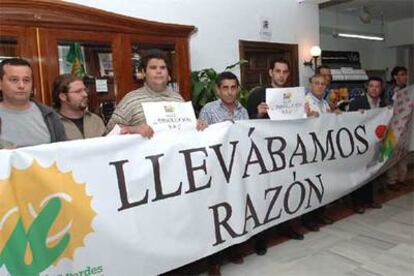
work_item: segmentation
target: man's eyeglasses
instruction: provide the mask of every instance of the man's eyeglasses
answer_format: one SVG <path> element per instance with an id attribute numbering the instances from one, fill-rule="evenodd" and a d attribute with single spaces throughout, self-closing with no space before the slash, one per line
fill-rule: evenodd
<path id="1" fill-rule="evenodd" d="M 84 92 L 84 93 L 88 95 L 89 94 L 89 90 L 86 88 L 81 88 L 83 89 L 79 89 L 74 91 L 69 91 L 66 93 L 80 94 Z"/>

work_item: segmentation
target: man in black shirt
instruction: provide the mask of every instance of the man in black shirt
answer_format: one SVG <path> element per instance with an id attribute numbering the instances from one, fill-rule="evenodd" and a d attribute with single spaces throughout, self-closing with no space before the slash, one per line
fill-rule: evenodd
<path id="1" fill-rule="evenodd" d="M 268 107 L 266 103 L 266 87 L 255 87 L 250 93 L 247 104 L 247 108 L 249 115 L 249 119 L 267 119 L 269 118 L 267 113 Z M 269 75 L 271 79 L 271 88 L 279 88 L 286 87 L 287 82 L 290 74 L 290 66 L 287 60 L 281 59 L 276 59 L 271 63 L 273 67 L 269 69 Z"/>
<path id="2" fill-rule="evenodd" d="M 300 233 L 296 232 L 291 225 L 291 221 L 287 221 L 255 236 L 255 250 L 258 255 L 264 255 L 267 251 L 267 243 L 269 236 L 276 232 L 294 239 L 301 240 L 305 237 Z M 247 104 L 247 108 L 250 119 L 270 119 L 267 112 L 269 108 L 266 102 L 266 87 L 256 87 L 250 93 Z M 271 79 L 271 88 L 279 88 L 286 87 L 290 73 L 290 66 L 287 60 L 281 59 L 276 59 L 271 63 L 271 67 L 268 72 Z"/>

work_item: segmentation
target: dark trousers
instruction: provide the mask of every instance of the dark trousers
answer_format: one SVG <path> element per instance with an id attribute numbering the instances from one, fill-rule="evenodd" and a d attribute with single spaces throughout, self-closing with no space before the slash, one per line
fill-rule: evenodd
<path id="1" fill-rule="evenodd" d="M 318 222 L 320 218 L 324 216 L 326 208 L 326 206 L 322 206 L 312 211 L 302 215 L 301 218 L 302 224 L 306 224 Z"/>
<path id="2" fill-rule="evenodd" d="M 354 206 L 361 206 L 359 205 L 369 204 L 374 202 L 374 189 L 373 182 L 370 182 L 351 193 L 352 202 Z"/>
<path id="3" fill-rule="evenodd" d="M 220 265 L 224 264 L 224 263 L 226 259 L 230 259 L 238 257 L 243 257 L 242 247 L 243 243 L 239 244 L 237 244 L 229 247 L 221 251 L 215 253 L 207 257 L 208 265 L 211 266 Z"/>
<path id="4" fill-rule="evenodd" d="M 254 245 L 255 249 L 263 248 L 267 248 L 269 240 L 274 236 L 272 235 L 280 235 L 290 237 L 292 232 L 294 231 L 291 221 L 287 221 L 283 223 L 282 223 L 264 231 L 258 234 L 253 237 Z"/>

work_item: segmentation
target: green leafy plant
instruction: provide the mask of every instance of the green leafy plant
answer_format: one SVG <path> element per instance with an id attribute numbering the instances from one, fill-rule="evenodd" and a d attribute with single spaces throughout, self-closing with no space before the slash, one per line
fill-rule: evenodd
<path id="1" fill-rule="evenodd" d="M 216 90 L 216 83 L 219 73 L 212 68 L 207 68 L 199 71 L 195 71 L 191 72 L 192 96 L 192 102 L 197 116 L 203 106 L 207 103 L 213 101 L 217 99 Z M 238 99 L 243 106 L 246 106 L 249 90 L 240 87 L 240 91 L 238 95 Z M 238 66 L 248 63 L 248 60 L 241 60 L 226 67 L 223 71 L 228 71 Z"/>

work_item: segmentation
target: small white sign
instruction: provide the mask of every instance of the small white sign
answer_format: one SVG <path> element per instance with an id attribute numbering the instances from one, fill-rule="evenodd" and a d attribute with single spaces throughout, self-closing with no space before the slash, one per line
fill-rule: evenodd
<path id="1" fill-rule="evenodd" d="M 103 93 L 108 92 L 108 87 L 107 80 L 105 79 L 95 79 L 96 92 Z"/>
<path id="2" fill-rule="evenodd" d="M 268 113 L 271 120 L 286 120 L 299 119 L 306 118 L 306 114 L 304 106 L 305 104 L 305 91 L 304 87 L 293 87 L 289 88 L 266 88 L 266 102 L 269 108 Z"/>
<path id="3" fill-rule="evenodd" d="M 183 130 L 196 129 L 196 119 L 193 107 L 191 102 L 146 102 L 142 104 L 147 124 L 152 127 L 155 132 L 166 130 L 176 130 L 180 131 Z"/>

